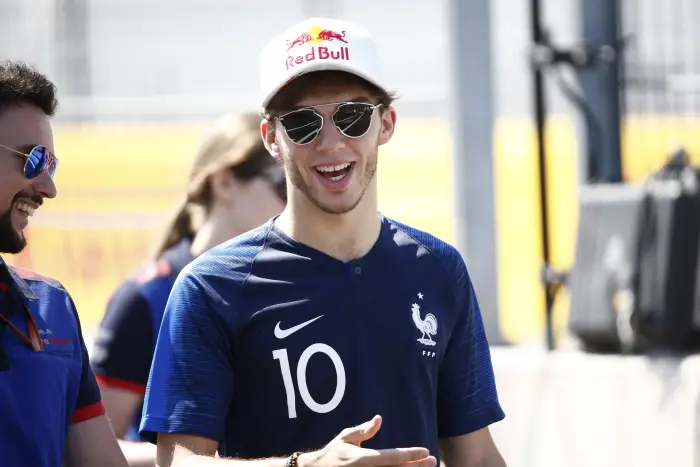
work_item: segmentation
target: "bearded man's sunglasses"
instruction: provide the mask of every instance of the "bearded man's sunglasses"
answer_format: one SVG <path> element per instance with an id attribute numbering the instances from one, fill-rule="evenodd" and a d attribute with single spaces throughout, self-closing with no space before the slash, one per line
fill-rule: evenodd
<path id="1" fill-rule="evenodd" d="M 5 146 L 0 144 L 0 148 L 6 149 L 16 155 L 24 157 L 26 160 L 23 173 L 27 179 L 32 179 L 40 175 L 44 170 L 48 171 L 49 176 L 53 178 L 58 164 L 58 160 L 54 154 L 44 146 L 38 145 L 34 147 L 27 153 Z"/>

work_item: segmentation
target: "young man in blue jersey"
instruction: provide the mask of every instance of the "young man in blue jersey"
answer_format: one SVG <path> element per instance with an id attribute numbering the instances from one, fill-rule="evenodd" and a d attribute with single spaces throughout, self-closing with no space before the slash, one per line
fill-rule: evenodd
<path id="1" fill-rule="evenodd" d="M 39 467 L 58 467 L 127 466 L 104 411 L 98 386 L 90 367 L 77 312 L 69 294 L 58 281 L 26 270 L 10 267 L 0 257 L 0 400 L 0 464 L 4 467 L 34 466 Z M 54 154 L 53 134 L 49 120 L 57 108 L 54 85 L 42 74 L 21 62 L 0 62 L 0 253 L 18 254 L 27 244 L 23 233 L 31 217 L 47 198 L 54 198 L 58 192 L 52 178 L 58 162 Z"/>
<path id="2" fill-rule="evenodd" d="M 179 276 L 168 301 L 154 357 L 144 406 L 141 433 L 157 438 L 159 466 L 237 465 L 244 467 L 396 466 L 433 467 L 441 458 L 448 467 L 505 467 L 488 427 L 503 419 L 478 302 L 463 260 L 454 248 L 430 235 L 384 217 L 378 212 L 376 171 L 379 146 L 390 141 L 397 120 L 389 87 L 381 75 L 375 44 L 367 30 L 356 24 L 315 17 L 294 26 L 265 46 L 261 59 L 264 117 L 260 132 L 271 155 L 285 163 L 289 201 L 283 213 L 259 228 L 212 249 L 187 266 Z"/>

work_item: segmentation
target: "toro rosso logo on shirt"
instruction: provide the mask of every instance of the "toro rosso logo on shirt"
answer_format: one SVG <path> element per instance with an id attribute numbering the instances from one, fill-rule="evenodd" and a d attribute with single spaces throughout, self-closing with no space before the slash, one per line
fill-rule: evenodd
<path id="1" fill-rule="evenodd" d="M 40 337 L 44 345 L 60 345 L 62 346 L 71 345 L 72 341 L 71 338 L 65 338 L 55 337 L 52 330 L 47 328 L 48 329 L 39 329 Z M 0 282 L 0 301 L 2 301 L 9 289 L 8 285 L 4 283 Z"/>
<path id="2" fill-rule="evenodd" d="M 41 337 L 42 341 L 45 345 L 70 345 L 72 341 L 70 338 L 60 338 L 53 336 L 53 331 L 50 329 L 39 329 L 39 333 Z"/>

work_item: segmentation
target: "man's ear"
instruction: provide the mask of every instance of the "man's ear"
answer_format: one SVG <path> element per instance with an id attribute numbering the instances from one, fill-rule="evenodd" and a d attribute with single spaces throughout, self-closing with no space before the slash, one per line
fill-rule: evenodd
<path id="1" fill-rule="evenodd" d="M 378 144 L 383 145 L 389 142 L 393 136 L 395 128 L 395 124 L 397 119 L 397 115 L 396 110 L 392 107 L 388 107 L 384 111 L 380 113 L 380 129 L 378 137 Z"/>
<path id="2" fill-rule="evenodd" d="M 263 141 L 266 148 L 271 155 L 276 159 L 281 160 L 282 156 L 279 145 L 277 142 L 276 133 L 275 123 L 274 119 L 265 118 L 261 122 L 260 128 Z"/>

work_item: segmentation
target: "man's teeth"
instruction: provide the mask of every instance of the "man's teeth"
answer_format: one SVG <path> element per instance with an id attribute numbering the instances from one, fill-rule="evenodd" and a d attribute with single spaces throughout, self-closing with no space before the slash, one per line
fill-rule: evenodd
<path id="1" fill-rule="evenodd" d="M 19 202 L 15 202 L 14 205 L 15 208 L 26 213 L 30 216 L 33 216 L 34 213 L 36 209 L 24 203 Z"/>
<path id="2" fill-rule="evenodd" d="M 320 172 L 333 172 L 343 170 L 349 167 L 351 163 L 347 162 L 342 164 L 330 166 L 319 166 L 315 168 Z M 338 177 L 333 177 L 336 178 Z"/>

